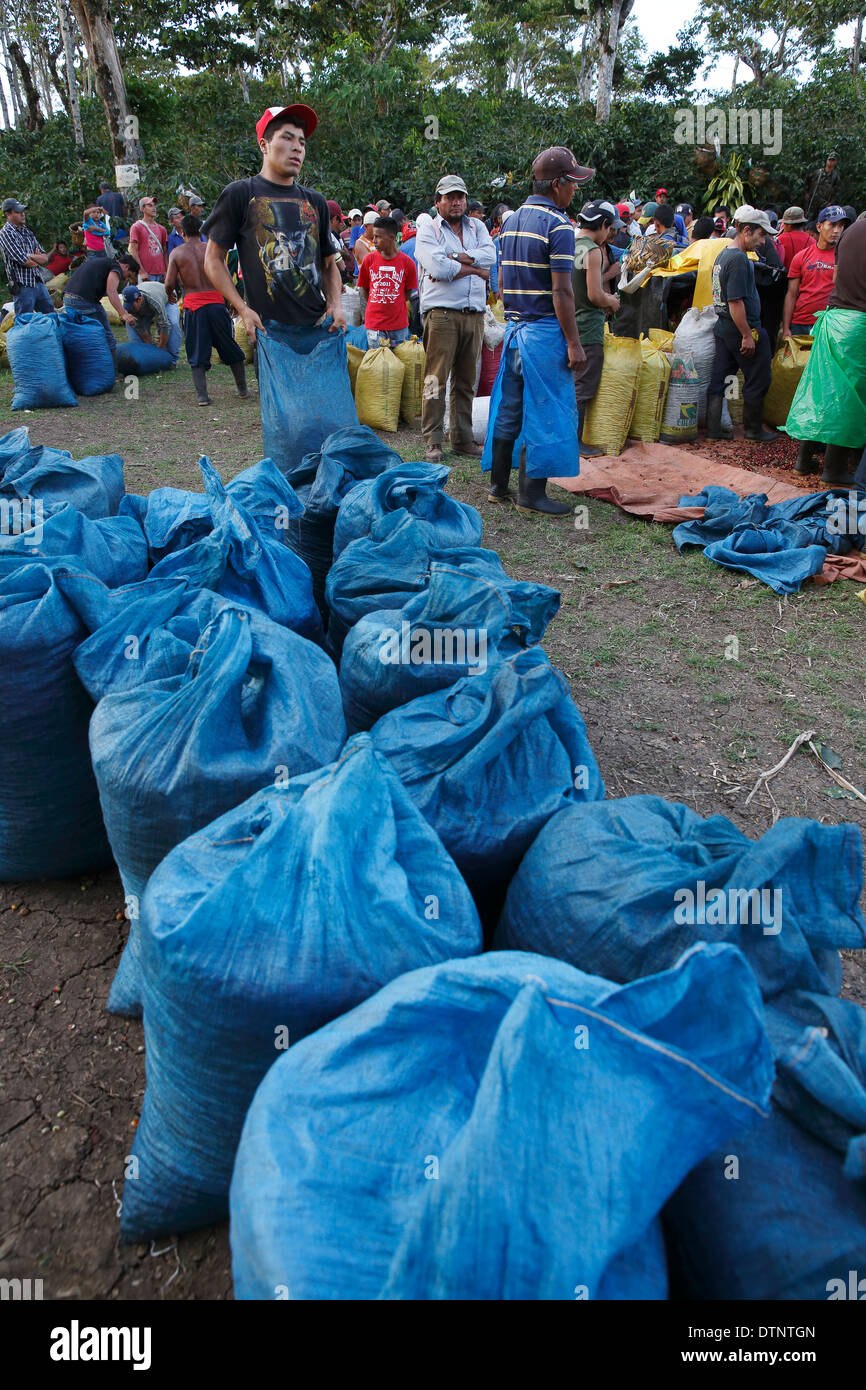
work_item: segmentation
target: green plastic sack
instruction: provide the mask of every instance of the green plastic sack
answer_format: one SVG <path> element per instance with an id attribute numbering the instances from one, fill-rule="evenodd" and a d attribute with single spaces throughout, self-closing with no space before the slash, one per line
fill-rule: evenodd
<path id="1" fill-rule="evenodd" d="M 809 359 L 796 391 L 784 428 L 791 437 L 851 448 L 861 448 L 866 442 L 866 313 L 854 309 L 831 308 L 817 316 Z"/>

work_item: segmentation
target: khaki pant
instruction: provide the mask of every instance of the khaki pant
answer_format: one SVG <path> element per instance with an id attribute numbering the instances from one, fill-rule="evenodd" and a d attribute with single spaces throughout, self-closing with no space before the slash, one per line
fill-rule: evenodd
<path id="1" fill-rule="evenodd" d="M 483 336 L 484 316 L 482 312 L 464 313 L 457 309 L 433 308 L 426 315 L 423 338 L 426 356 L 425 379 L 422 403 L 422 430 L 427 446 L 442 447 L 445 404 L 445 388 L 450 374 L 450 437 L 452 446 L 459 447 L 473 443 L 472 410 L 476 374 Z"/>

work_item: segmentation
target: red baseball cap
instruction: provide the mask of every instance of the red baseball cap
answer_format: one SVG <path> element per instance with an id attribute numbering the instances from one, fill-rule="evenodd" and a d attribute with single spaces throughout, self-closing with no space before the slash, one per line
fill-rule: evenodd
<path id="1" fill-rule="evenodd" d="M 329 213 L 331 217 L 338 217 L 342 219 L 344 215 L 340 206 L 336 200 L 329 200 L 327 202 Z"/>
<path id="2" fill-rule="evenodd" d="M 266 110 L 255 125 L 256 133 L 258 141 L 262 138 L 269 125 L 277 118 L 283 116 L 290 118 L 297 124 L 303 128 L 307 137 L 313 135 L 318 123 L 318 117 L 310 106 L 300 103 L 296 103 L 289 106 L 271 107 Z"/>
<path id="3" fill-rule="evenodd" d="M 668 196 L 668 191 L 665 187 L 661 187 L 656 190 L 656 200 L 661 195 Z"/>

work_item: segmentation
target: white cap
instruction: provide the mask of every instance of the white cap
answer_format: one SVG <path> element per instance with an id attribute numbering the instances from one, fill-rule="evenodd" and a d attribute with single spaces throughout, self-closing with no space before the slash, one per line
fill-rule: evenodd
<path id="1" fill-rule="evenodd" d="M 380 215 L 377 211 L 369 211 L 364 214 L 363 221 L 364 226 L 368 226 L 374 224 L 379 219 Z"/>
<path id="2" fill-rule="evenodd" d="M 352 208 L 349 213 L 349 217 L 363 216 L 361 209 L 357 208 Z"/>
<path id="3" fill-rule="evenodd" d="M 733 223 L 760 226 L 766 233 L 775 237 L 780 234 L 782 228 L 774 228 L 770 222 L 767 213 L 750 205 L 743 205 L 735 210 L 731 219 Z"/>

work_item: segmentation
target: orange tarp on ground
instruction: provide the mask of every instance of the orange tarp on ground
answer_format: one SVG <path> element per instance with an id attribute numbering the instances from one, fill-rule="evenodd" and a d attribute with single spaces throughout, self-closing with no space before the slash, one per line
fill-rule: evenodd
<path id="1" fill-rule="evenodd" d="M 613 503 L 625 512 L 651 520 L 674 523 L 703 517 L 704 509 L 700 507 L 679 507 L 681 495 L 694 495 L 711 485 L 727 487 L 741 496 L 763 492 L 771 504 L 805 494 L 802 487 L 777 481 L 761 474 L 723 464 L 710 457 L 659 443 L 630 443 L 619 457 L 581 458 L 579 477 L 551 479 L 564 489 Z M 856 551 L 843 556 L 828 554 L 821 574 L 814 579 L 818 583 L 828 583 L 840 577 L 866 581 L 866 555 Z"/>

